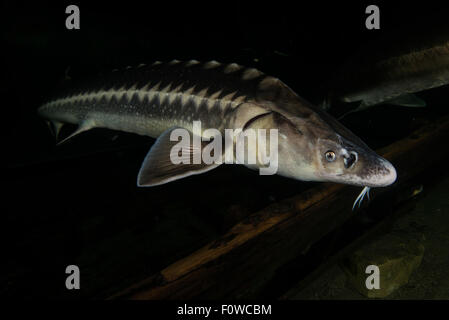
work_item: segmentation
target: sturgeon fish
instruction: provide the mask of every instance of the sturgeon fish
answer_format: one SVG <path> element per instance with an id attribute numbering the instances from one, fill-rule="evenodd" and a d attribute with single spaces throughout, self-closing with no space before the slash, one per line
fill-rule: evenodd
<path id="1" fill-rule="evenodd" d="M 142 164 L 137 179 L 137 186 L 154 186 L 213 169 L 220 164 L 175 164 L 170 161 L 170 150 L 175 142 L 170 140 L 170 133 L 176 128 L 183 128 L 192 131 L 192 121 L 201 121 L 202 128 L 214 128 L 222 133 L 227 129 L 241 129 L 243 133 L 249 129 L 278 129 L 278 174 L 287 177 L 304 181 L 327 181 L 365 187 L 354 204 L 361 201 L 370 187 L 381 187 L 391 185 L 396 179 L 396 171 L 391 163 L 378 155 L 356 136 L 331 116 L 303 99 L 280 80 L 253 68 L 247 68 L 234 63 L 224 64 L 214 61 L 202 63 L 195 60 L 184 62 L 176 60 L 167 63 L 157 62 L 151 65 L 144 65 L 113 72 L 108 76 L 87 83 L 42 105 L 38 110 L 39 114 L 50 121 L 58 133 L 63 123 L 77 124 L 78 128 L 69 138 L 93 128 L 99 127 L 128 132 L 157 138 Z M 194 148 L 189 148 L 191 155 L 198 151 Z M 246 165 L 254 170 L 259 165 Z"/>
<path id="2" fill-rule="evenodd" d="M 396 35 L 390 39 L 374 43 L 362 49 L 346 63 L 339 74 L 335 77 L 333 87 L 327 99 L 323 104 L 324 108 L 329 109 L 330 105 L 338 101 L 347 103 L 360 102 L 357 108 L 347 113 L 360 111 L 379 104 L 389 104 L 410 107 L 423 107 L 427 104 L 413 93 L 415 93 L 449 84 L 449 33 L 443 34 L 437 36 L 426 33 L 424 39 L 419 39 L 424 36 L 413 37 L 413 41 L 404 41 L 405 36 Z"/>

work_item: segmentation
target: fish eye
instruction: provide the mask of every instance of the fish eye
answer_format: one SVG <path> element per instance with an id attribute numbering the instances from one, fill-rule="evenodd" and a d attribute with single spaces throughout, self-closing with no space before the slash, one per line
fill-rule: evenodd
<path id="1" fill-rule="evenodd" d="M 335 153 L 336 152 L 334 152 L 330 150 L 325 153 L 325 157 L 328 162 L 332 162 L 334 161 L 336 156 Z"/>

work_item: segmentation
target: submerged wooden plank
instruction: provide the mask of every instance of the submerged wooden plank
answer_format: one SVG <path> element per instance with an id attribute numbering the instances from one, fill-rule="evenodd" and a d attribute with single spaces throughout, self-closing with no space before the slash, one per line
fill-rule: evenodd
<path id="1" fill-rule="evenodd" d="M 112 298 L 150 299 L 227 298 L 252 298 L 256 296 L 273 275 L 277 269 L 302 252 L 306 251 L 314 243 L 339 226 L 356 212 L 351 211 L 353 200 L 361 190 L 360 188 L 329 183 L 323 183 L 318 186 L 291 198 L 272 205 L 250 216 L 236 225 L 223 236 L 186 257 L 170 265 L 156 274 L 111 297 Z M 397 192 L 410 178 L 444 159 L 447 153 L 446 142 L 449 137 L 449 118 L 445 117 L 436 123 L 429 124 L 402 140 L 396 142 L 378 152 L 394 164 L 398 172 L 398 181 L 392 186 L 373 190 L 374 197 L 386 192 Z"/>

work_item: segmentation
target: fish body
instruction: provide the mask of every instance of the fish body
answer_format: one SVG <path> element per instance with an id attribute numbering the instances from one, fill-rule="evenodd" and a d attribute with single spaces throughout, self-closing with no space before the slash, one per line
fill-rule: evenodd
<path id="1" fill-rule="evenodd" d="M 404 38 L 399 36 L 393 38 L 395 43 L 394 48 L 390 41 L 377 42 L 361 50 L 346 63 L 335 78 L 328 98 L 327 107 L 336 102 L 350 103 L 355 102 L 360 102 L 359 106 L 355 111 L 359 111 L 380 104 L 386 103 L 410 107 L 422 107 L 426 105 L 424 101 L 413 95 L 415 93 L 449 84 L 449 36 L 441 35 L 435 39 L 432 35 L 428 35 L 423 41 L 414 40 L 413 44 L 398 40 Z M 432 41 L 427 40 L 432 37 Z"/>
<path id="2" fill-rule="evenodd" d="M 396 180 L 396 172 L 391 163 L 379 156 L 357 137 L 330 115 L 302 99 L 281 81 L 253 68 L 246 68 L 235 63 L 224 64 L 214 61 L 203 63 L 194 60 L 185 62 L 176 61 L 144 65 L 115 72 L 104 78 L 98 78 L 53 99 L 41 106 L 38 111 L 40 115 L 51 121 L 59 128 L 61 123 L 79 124 L 78 130 L 71 136 L 96 127 L 102 127 L 158 138 L 144 160 L 138 178 L 138 186 L 153 186 L 213 169 L 220 164 L 171 164 L 168 154 L 173 146 L 170 136 L 175 128 L 182 128 L 192 132 L 194 121 L 200 121 L 202 129 L 214 128 L 223 134 L 226 129 L 239 129 L 243 132 L 250 129 L 278 129 L 278 174 L 295 179 L 307 181 L 330 181 L 367 187 L 388 186 Z M 262 165 L 246 165 L 253 169 Z M 188 148 L 193 155 L 195 148 Z"/>

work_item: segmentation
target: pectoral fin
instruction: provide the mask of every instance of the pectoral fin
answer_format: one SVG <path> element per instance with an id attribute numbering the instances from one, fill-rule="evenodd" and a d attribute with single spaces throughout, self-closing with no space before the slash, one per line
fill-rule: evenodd
<path id="1" fill-rule="evenodd" d="M 222 162 L 208 164 L 203 162 L 201 155 L 202 149 L 210 142 L 200 142 L 201 148 L 194 145 L 190 134 L 188 139 L 181 138 L 181 141 L 171 141 L 170 136 L 173 131 L 181 128 L 171 128 L 161 134 L 146 156 L 140 169 L 137 180 L 137 185 L 141 187 L 157 186 L 163 184 L 186 177 L 206 172 L 219 166 Z M 199 159 L 200 163 L 195 163 Z M 178 138 L 180 136 L 174 135 Z"/>
<path id="2" fill-rule="evenodd" d="M 424 107 L 426 106 L 426 102 L 420 98 L 413 94 L 405 94 L 385 102 L 386 103 L 394 105 L 402 106 L 407 107 Z"/>
<path id="3" fill-rule="evenodd" d="M 326 111 L 330 109 L 332 105 L 331 100 L 329 97 L 326 97 L 319 105 L 320 108 Z"/>
<path id="4" fill-rule="evenodd" d="M 55 137 L 56 141 L 58 139 L 59 135 L 60 132 L 64 124 L 64 123 L 58 121 L 52 120 L 54 121 L 46 121 L 51 131 Z"/>
<path id="5" fill-rule="evenodd" d="M 95 124 L 93 120 L 91 120 L 87 119 L 80 123 L 77 129 L 71 134 L 67 137 L 57 143 L 57 145 L 60 145 L 68 140 L 73 137 L 83 132 L 91 129 L 95 127 Z M 58 133 L 59 135 L 59 130 Z"/>
<path id="6" fill-rule="evenodd" d="M 370 107 L 371 106 L 367 105 L 363 100 L 357 107 L 353 109 L 348 111 L 342 115 L 337 118 L 339 120 L 343 119 L 343 118 L 352 113 L 358 112 L 366 109 Z"/>

